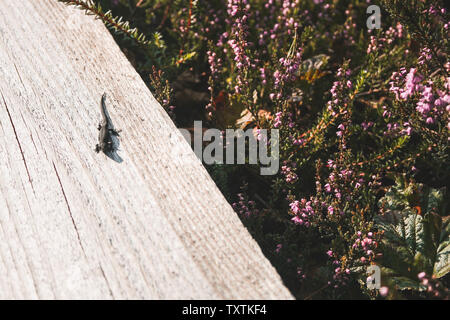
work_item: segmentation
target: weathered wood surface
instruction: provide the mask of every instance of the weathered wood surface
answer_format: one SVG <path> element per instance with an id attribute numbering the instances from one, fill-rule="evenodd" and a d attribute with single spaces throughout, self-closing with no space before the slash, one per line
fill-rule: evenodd
<path id="1" fill-rule="evenodd" d="M 84 299 L 197 299 L 283 299 L 292 297 L 273 268 L 230 207 L 167 115 L 154 98 L 101 22 L 77 9 L 63 5 L 53 0 L 0 0 L 0 298 Z M 122 129 L 121 153 L 125 163 L 119 164 L 94 151 L 97 140 L 97 125 L 101 118 L 99 105 L 102 92 L 108 92 L 109 110 L 117 128 Z"/>

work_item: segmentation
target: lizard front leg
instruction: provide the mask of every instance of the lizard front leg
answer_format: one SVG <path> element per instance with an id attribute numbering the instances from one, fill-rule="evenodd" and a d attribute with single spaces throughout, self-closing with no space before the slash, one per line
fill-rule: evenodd
<path id="1" fill-rule="evenodd" d="M 123 131 L 121 130 L 110 129 L 110 132 L 111 134 L 119 137 L 121 132 Z"/>

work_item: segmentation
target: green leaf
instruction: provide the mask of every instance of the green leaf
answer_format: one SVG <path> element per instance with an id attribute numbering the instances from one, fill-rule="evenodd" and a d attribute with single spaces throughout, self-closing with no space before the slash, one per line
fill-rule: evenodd
<path id="1" fill-rule="evenodd" d="M 424 188 L 423 193 L 424 191 L 424 199 L 426 199 L 426 203 L 424 205 L 428 212 L 433 212 L 437 213 L 442 216 L 448 215 L 447 208 L 447 204 L 448 200 L 446 197 L 446 188 L 439 189 L 441 190 L 430 188 Z"/>
<path id="2" fill-rule="evenodd" d="M 450 219 L 447 219 L 442 229 L 441 236 L 439 246 L 437 252 L 436 262 L 434 266 L 433 274 L 438 278 L 445 276 L 446 274 L 450 272 Z"/>
<path id="3" fill-rule="evenodd" d="M 428 275 L 440 278 L 450 272 L 450 224 L 447 218 L 445 222 L 438 212 L 442 214 L 443 203 L 444 199 L 442 190 L 427 188 L 421 185 L 398 180 L 396 185 L 392 187 L 378 203 L 384 213 L 374 217 L 377 228 L 384 231 L 384 235 L 381 245 L 383 256 L 381 264 L 384 268 L 385 274 L 389 279 L 399 290 L 414 289 L 418 290 L 421 286 L 417 274 L 424 271 Z"/>

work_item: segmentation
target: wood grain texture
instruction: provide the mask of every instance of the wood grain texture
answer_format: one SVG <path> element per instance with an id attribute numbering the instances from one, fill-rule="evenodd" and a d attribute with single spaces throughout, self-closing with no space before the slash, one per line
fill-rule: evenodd
<path id="1" fill-rule="evenodd" d="M 1 0 L 0 8 L 0 299 L 292 299 L 276 272 L 247 231 L 163 109 L 154 98 L 101 22 L 77 9 L 63 5 L 54 0 Z M 119 164 L 94 151 L 98 135 L 97 126 L 101 118 L 99 105 L 102 92 L 108 93 L 109 111 L 117 128 L 122 129 L 120 154 L 125 163 Z"/>

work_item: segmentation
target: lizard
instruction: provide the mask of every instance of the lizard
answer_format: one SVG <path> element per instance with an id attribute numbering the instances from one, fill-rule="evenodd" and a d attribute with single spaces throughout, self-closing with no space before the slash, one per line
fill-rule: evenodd
<path id="1" fill-rule="evenodd" d="M 106 105 L 106 100 L 107 96 L 105 92 L 101 99 L 101 110 L 103 121 L 99 124 L 98 128 L 99 132 L 99 142 L 96 146 L 95 150 L 98 154 L 101 150 L 107 156 L 113 160 L 119 163 L 123 162 L 123 160 L 117 153 L 120 144 L 119 137 L 120 129 L 119 131 L 115 129 L 108 111 Z"/>

